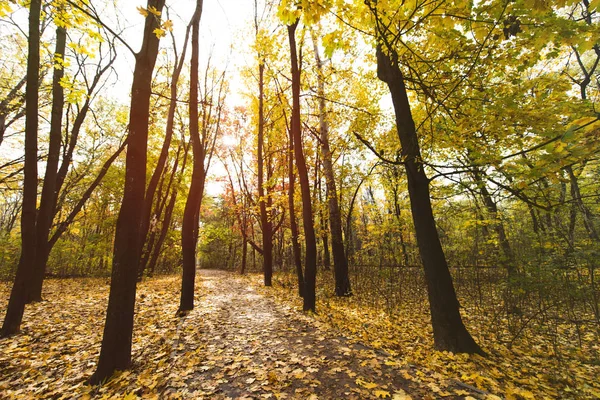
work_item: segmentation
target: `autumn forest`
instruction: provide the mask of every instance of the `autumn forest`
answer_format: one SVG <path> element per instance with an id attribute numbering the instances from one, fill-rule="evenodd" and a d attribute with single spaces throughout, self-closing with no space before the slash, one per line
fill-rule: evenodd
<path id="1" fill-rule="evenodd" d="M 600 0 L 150 0 L 137 2 L 74 0 L 0 0 L 0 399 L 52 399 L 475 399 L 600 398 L 600 90 Z"/>

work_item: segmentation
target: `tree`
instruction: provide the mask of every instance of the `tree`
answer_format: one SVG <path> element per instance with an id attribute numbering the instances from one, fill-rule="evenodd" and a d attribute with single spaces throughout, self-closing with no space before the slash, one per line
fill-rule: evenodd
<path id="1" fill-rule="evenodd" d="M 159 157 L 154 170 L 147 187 L 143 206 L 140 245 L 143 256 L 139 268 L 139 277 L 142 278 L 146 264 L 144 260 L 148 261 L 149 248 L 144 253 L 144 247 L 147 238 L 151 220 L 152 208 L 157 187 L 164 171 L 173 134 L 174 128 L 174 121 L 177 104 L 177 96 L 179 79 L 183 66 L 186 54 L 189 32 L 191 24 L 188 24 L 184 41 L 182 53 L 178 58 L 174 38 L 173 36 L 173 46 L 175 53 L 174 67 L 171 76 L 169 106 L 167 116 L 165 131 L 165 136 Z"/>
<path id="2" fill-rule="evenodd" d="M 348 273 L 348 263 L 345 252 L 342 234 L 342 228 L 341 213 L 338 201 L 332 157 L 329 142 L 329 126 L 327 119 L 325 101 L 325 82 L 323 66 L 315 36 L 313 34 L 313 40 L 315 56 L 317 67 L 318 90 L 319 102 L 319 125 L 321 149 L 323 160 L 323 171 L 325 176 L 327 189 L 327 200 L 329 212 L 329 221 L 331 233 L 332 249 L 334 263 L 335 285 L 335 292 L 337 296 L 346 296 L 351 294 L 351 288 Z"/>
<path id="3" fill-rule="evenodd" d="M 129 131 L 127 149 L 124 194 L 116 227 L 109 299 L 98 367 L 88 381 L 92 384 L 98 384 L 112 375 L 115 370 L 127 369 L 131 362 L 131 345 L 132 341 L 137 271 L 140 255 L 139 239 L 140 235 L 141 211 L 145 189 L 148 128 L 152 75 L 158 52 L 159 38 L 154 31 L 160 28 L 160 16 L 165 0 L 148 0 L 141 50 L 136 54 L 135 66 L 133 76 Z"/>
<path id="4" fill-rule="evenodd" d="M 205 179 L 204 160 L 205 156 L 204 147 L 201 141 L 199 128 L 198 99 L 198 81 L 199 25 L 202 12 L 203 0 L 197 0 L 195 12 L 192 21 L 192 43 L 190 71 L 189 127 L 193 158 L 192 180 L 186 202 L 183 219 L 182 234 L 183 269 L 181 297 L 178 313 L 183 314 L 194 308 L 194 287 L 196 268 L 196 252 L 198 233 L 199 214 L 201 205 Z M 204 125 L 202 129 L 208 129 Z"/>
<path id="5" fill-rule="evenodd" d="M 295 33 L 299 22 L 298 17 L 296 20 L 287 26 L 288 36 L 290 48 L 291 72 L 292 78 L 292 114 L 291 118 L 290 129 L 294 142 L 294 153 L 301 191 L 302 203 L 302 214 L 305 242 L 305 265 L 304 274 L 303 307 L 304 311 L 315 311 L 316 303 L 316 260 L 317 256 L 316 237 L 314 228 L 310 189 L 308 177 L 308 172 L 303 151 L 301 130 L 300 99 L 300 82 L 301 74 L 297 54 Z"/>
<path id="6" fill-rule="evenodd" d="M 57 178 L 62 132 L 63 109 L 65 97 L 61 81 L 64 76 L 64 62 L 67 34 L 66 27 L 59 24 L 56 29 L 56 40 L 54 56 L 56 61 L 54 68 L 52 84 L 52 105 L 49 140 L 49 147 L 41 197 L 36 222 L 36 250 L 31 283 L 28 289 L 28 302 L 41 300 L 42 285 L 49 252 L 48 238 L 53 220 L 57 194 Z M 60 9 L 56 12 L 65 11 Z"/>
<path id="7" fill-rule="evenodd" d="M 259 50 L 258 55 L 258 86 L 259 90 L 258 101 L 257 146 L 257 160 L 258 198 L 260 210 L 260 221 L 262 233 L 262 246 L 263 264 L 264 282 L 265 286 L 272 286 L 273 260 L 273 226 L 267 208 L 271 209 L 272 203 L 272 199 L 269 193 L 265 194 L 265 183 L 264 179 L 265 175 L 264 166 L 265 159 L 264 154 L 265 136 L 264 127 L 265 123 L 264 112 L 264 81 L 265 63 L 264 56 Z M 258 12 L 257 1 L 255 0 L 254 14 L 255 32 L 258 41 L 259 31 Z M 269 181 L 267 176 L 267 182 Z"/>
<path id="8" fill-rule="evenodd" d="M 35 260 L 36 242 L 36 212 L 37 190 L 37 146 L 38 124 L 38 100 L 39 74 L 40 22 L 41 0 L 32 0 L 29 9 L 29 25 L 26 95 L 25 159 L 23 187 L 23 197 L 21 219 L 21 254 L 4 322 L 0 332 L 0 336 L 5 337 L 17 333 L 20 327 L 27 297 L 27 288 Z"/>
<path id="9" fill-rule="evenodd" d="M 398 55 L 392 44 L 396 40 L 385 29 L 374 3 L 366 2 L 376 20 L 377 60 L 377 75 L 380 80 L 386 83 L 392 96 L 398 135 L 402 149 L 402 156 L 407 176 L 412 215 L 418 244 L 427 283 L 435 347 L 441 350 L 446 350 L 454 352 L 483 353 L 464 325 L 459 310 L 459 305 L 446 260 L 440 241 L 433 214 L 429 190 L 429 180 L 425 173 L 415 124 L 412 115 L 403 73 L 400 68 Z"/>

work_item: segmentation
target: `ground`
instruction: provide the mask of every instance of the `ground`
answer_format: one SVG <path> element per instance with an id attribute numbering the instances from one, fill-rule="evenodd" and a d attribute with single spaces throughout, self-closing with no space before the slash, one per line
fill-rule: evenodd
<path id="1" fill-rule="evenodd" d="M 484 397 L 482 392 L 461 382 L 406 363 L 379 349 L 374 349 L 358 341 L 346 338 L 339 331 L 264 292 L 254 280 L 225 272 L 204 270 L 199 273 L 194 310 L 182 318 L 176 316 L 180 280 L 176 277 L 154 278 L 139 285 L 133 346 L 133 364 L 131 370 L 118 373 L 103 386 L 87 387 L 84 381 L 93 373 L 98 356 L 108 292 L 108 280 L 96 279 L 49 280 L 45 287 L 45 301 L 27 307 L 21 335 L 0 340 L 0 398 L 116 398 L 297 399 L 352 399 L 387 398 L 400 399 Z M 8 300 L 9 284 L 4 284 L 0 289 L 1 299 Z"/>

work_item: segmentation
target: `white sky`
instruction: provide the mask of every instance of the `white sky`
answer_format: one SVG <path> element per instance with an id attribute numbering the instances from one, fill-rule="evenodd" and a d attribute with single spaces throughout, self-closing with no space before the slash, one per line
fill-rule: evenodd
<path id="1" fill-rule="evenodd" d="M 242 55 L 251 42 L 254 35 L 249 35 L 251 23 L 253 19 L 253 0 L 205 0 L 200 25 L 200 66 L 202 69 L 210 55 L 212 65 L 227 68 L 231 91 L 229 98 L 237 104 L 241 101 L 237 94 L 241 88 L 238 71 L 245 63 Z M 113 23 L 125 29 L 123 36 L 129 44 L 136 51 L 140 48 L 144 19 L 137 10 L 137 6 L 146 7 L 146 1 L 130 1 L 120 0 L 118 4 L 119 14 L 119 20 Z M 194 11 L 196 2 L 192 0 L 167 0 L 168 14 L 173 23 L 173 29 L 176 39 L 179 54 L 182 48 L 185 30 Z M 120 74 L 119 84 L 113 88 L 120 99 L 128 99 L 133 68 L 133 58 L 124 52 L 121 56 L 116 67 Z M 169 36 L 161 38 L 161 49 L 170 46 L 171 40 Z M 163 10 L 163 20 L 166 20 L 167 11 Z M 191 52 L 188 46 L 188 59 Z"/>
<path id="2" fill-rule="evenodd" d="M 253 20 L 254 10 L 254 0 L 205 0 L 200 25 L 200 69 L 204 68 L 210 55 L 211 65 L 219 69 L 227 69 L 227 78 L 229 82 L 230 92 L 228 96 L 228 103 L 236 105 L 241 104 L 244 100 L 241 95 L 243 88 L 238 72 L 247 64 L 244 55 L 248 54 L 247 49 L 253 39 L 251 24 Z M 137 7 L 146 7 L 146 0 L 116 0 L 116 14 L 112 1 L 94 2 L 94 6 L 100 12 L 103 22 L 113 30 L 119 33 L 134 51 L 138 51 L 141 44 L 142 34 L 145 18 L 138 12 Z M 119 78 L 109 78 L 110 84 L 104 88 L 105 95 L 125 104 L 129 104 L 131 84 L 134 66 L 134 58 L 124 46 L 120 46 L 120 50 L 114 66 Z M 166 5 L 169 10 L 163 9 L 162 20 L 171 19 L 179 53 L 181 53 L 186 28 L 195 8 L 196 0 L 167 0 Z M 0 157 L 10 159 L 18 157 L 22 152 L 22 143 L 18 140 L 7 140 L 1 146 Z M 14 16 L 17 23 L 26 31 L 28 12 L 23 9 Z M 215 195 L 222 191 L 222 187 L 211 179 L 207 184 L 207 194 Z M 224 175 L 223 167 L 213 160 L 211 171 L 218 176 Z M 171 48 L 171 39 L 169 35 L 161 39 L 161 49 Z M 5 35 L 4 27 L 0 27 L 0 31 Z M 43 165 L 39 165 L 40 174 L 43 170 Z M 191 55 L 188 47 L 187 59 Z"/>

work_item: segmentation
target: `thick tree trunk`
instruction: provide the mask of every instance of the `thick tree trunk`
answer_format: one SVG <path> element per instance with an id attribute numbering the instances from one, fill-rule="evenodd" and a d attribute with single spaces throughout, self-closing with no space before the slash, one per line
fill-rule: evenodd
<path id="1" fill-rule="evenodd" d="M 48 240 L 54 215 L 54 208 L 57 196 L 56 185 L 62 134 L 62 123 L 64 100 L 64 91 L 60 82 L 65 73 L 62 66 L 54 67 L 52 91 L 53 95 L 52 101 L 51 122 L 49 138 L 49 148 L 41 198 L 37 217 L 36 230 L 36 253 L 31 282 L 28 292 L 28 302 L 42 301 L 42 287 L 50 248 Z M 55 57 L 63 61 L 66 47 L 66 38 L 67 34 L 65 28 L 57 27 L 56 33 Z"/>
<path id="2" fill-rule="evenodd" d="M 131 349 L 136 288 L 136 279 L 140 253 L 139 238 L 142 207 L 145 190 L 148 129 L 152 76 L 158 52 L 159 40 L 153 31 L 159 27 L 160 19 L 151 14 L 146 17 L 142 47 L 136 58 L 132 87 L 132 95 L 126 163 L 124 195 L 116 226 L 110 291 L 101 350 L 97 369 L 88 382 L 97 384 L 110 377 L 115 371 L 129 368 L 131 361 Z M 153 7 L 160 12 L 164 5 L 164 0 L 148 0 L 148 7 Z"/>
<path id="3" fill-rule="evenodd" d="M 416 234 L 417 242 L 424 268 L 430 306 L 435 347 L 440 350 L 446 350 L 454 352 L 483 353 L 464 326 L 460 314 L 458 301 L 436 227 L 430 200 L 429 181 L 425 173 L 415 126 L 411 111 L 403 76 L 398 65 L 397 56 L 392 49 L 385 49 L 392 54 L 384 54 L 380 44 L 377 49 L 377 70 L 378 78 L 387 84 L 391 94 L 395 112 L 398 135 L 402 148 L 402 158 L 405 162 L 411 208 Z"/>
<path id="4" fill-rule="evenodd" d="M 204 149 L 200 139 L 198 107 L 198 89 L 199 25 L 202 12 L 203 0 L 198 0 L 192 24 L 192 47 L 190 80 L 189 125 L 193 156 L 193 163 L 192 180 L 184 211 L 182 230 L 182 242 L 183 264 L 182 285 L 180 303 L 178 312 L 183 315 L 194 308 L 194 298 L 196 263 L 196 250 L 198 234 L 199 215 L 202 198 L 205 175 L 204 164 Z"/>
<path id="5" fill-rule="evenodd" d="M 331 152 L 329 144 L 329 126 L 326 118 L 325 95 L 323 68 L 316 41 L 313 36 L 314 46 L 314 50 L 317 64 L 318 74 L 319 115 L 320 126 L 321 146 L 323 161 L 323 169 L 326 181 L 328 195 L 327 196 L 329 211 L 329 221 L 331 233 L 331 243 L 334 265 L 335 287 L 335 292 L 337 296 L 347 296 L 352 294 L 348 272 L 348 264 L 345 252 L 342 233 L 342 220 L 340 208 L 338 202 L 336 185 Z"/>
<path id="6" fill-rule="evenodd" d="M 27 297 L 27 291 L 33 268 L 33 263 L 35 259 L 36 243 L 36 212 L 37 190 L 37 141 L 38 121 L 39 53 L 40 35 L 39 30 L 40 22 L 41 0 L 30 0 L 27 73 L 26 96 L 25 147 L 23 194 L 21 221 L 21 254 L 4 321 L 0 333 L 0 337 L 5 337 L 19 332 Z"/>
<path id="7" fill-rule="evenodd" d="M 296 163 L 301 190 L 302 204 L 302 212 L 305 242 L 305 265 L 303 303 L 303 307 L 304 311 L 315 311 L 316 301 L 315 287 L 316 283 L 316 260 L 317 254 L 316 239 L 313 222 L 313 217 L 311 201 L 311 195 L 307 168 L 302 146 L 300 111 L 300 72 L 297 54 L 295 32 L 298 25 L 298 19 L 296 22 L 287 26 L 290 49 L 292 84 L 292 99 L 293 105 L 292 109 L 291 128 L 292 135 L 294 139 L 294 150 Z"/>

